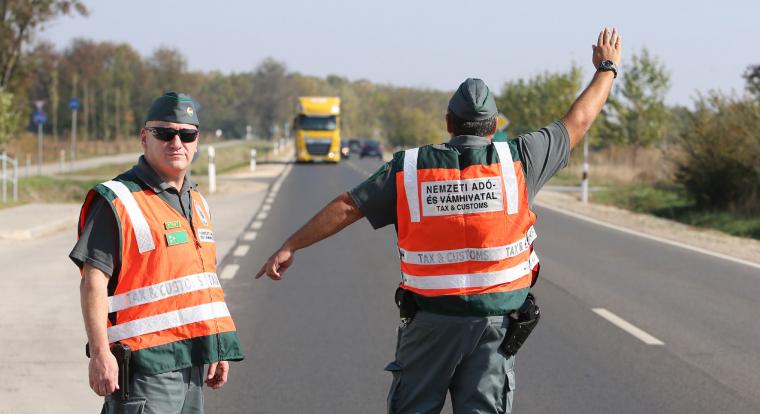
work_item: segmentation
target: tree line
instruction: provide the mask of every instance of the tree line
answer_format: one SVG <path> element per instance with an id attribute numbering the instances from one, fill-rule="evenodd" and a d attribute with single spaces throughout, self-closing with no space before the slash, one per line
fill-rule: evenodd
<path id="1" fill-rule="evenodd" d="M 317 77 L 289 70 L 285 63 L 268 58 L 250 71 L 235 73 L 189 71 L 186 58 L 176 49 L 160 48 L 144 58 L 128 44 L 77 39 L 60 51 L 48 42 L 33 40 L 45 23 L 65 15 L 88 15 L 88 10 L 79 0 L 4 0 L 0 2 L 0 146 L 21 130 L 34 128 L 31 122 L 34 101 L 44 100 L 48 119 L 44 129 L 55 136 L 65 135 L 72 121 L 68 101 L 72 96 L 80 99 L 78 126 L 82 139 L 114 140 L 132 138 L 142 124 L 145 111 L 154 98 L 167 90 L 189 92 L 199 103 L 198 113 L 205 133 L 221 129 L 226 137 L 243 137 L 249 124 L 258 137 L 269 138 L 285 130 L 295 114 L 297 96 L 317 95 L 342 97 L 342 125 L 344 136 L 382 139 L 392 147 L 409 147 L 447 139 L 443 117 L 451 91 L 400 87 L 333 75 Z M 704 208 L 733 209 L 754 214 L 760 213 L 760 150 L 757 128 L 760 124 L 760 65 L 750 66 L 745 73 L 746 94 L 737 95 L 711 91 L 696 97 L 693 109 L 664 103 L 671 81 L 669 71 L 658 58 L 644 48 L 627 56 L 609 101 L 589 135 L 594 149 L 622 146 L 632 149 L 631 164 L 636 165 L 638 149 L 656 147 L 667 151 L 667 161 L 675 166 L 675 180 L 686 188 Z M 499 109 L 512 121 L 507 131 L 511 137 L 536 129 L 563 116 L 583 87 L 583 70 L 575 64 L 565 71 L 543 73 L 493 86 Z"/>

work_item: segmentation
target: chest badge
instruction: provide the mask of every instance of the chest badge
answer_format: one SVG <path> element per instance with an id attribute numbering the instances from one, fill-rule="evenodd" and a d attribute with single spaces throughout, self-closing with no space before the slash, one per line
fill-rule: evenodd
<path id="1" fill-rule="evenodd" d="M 175 245 L 187 243 L 189 240 L 188 234 L 186 230 L 182 230 L 174 232 L 165 234 L 166 241 L 168 246 L 173 246 Z"/>
<path id="2" fill-rule="evenodd" d="M 214 238 L 213 231 L 206 229 L 198 229 L 198 238 L 200 242 L 211 243 L 215 243 Z"/>
<path id="3" fill-rule="evenodd" d="M 202 209 L 197 201 L 194 201 L 194 205 L 199 217 L 201 221 L 204 225 L 208 225 L 209 224 L 206 216 Z"/>
<path id="4" fill-rule="evenodd" d="M 164 225 L 166 230 L 168 230 L 175 229 L 180 227 L 180 221 L 178 220 L 174 221 L 165 222 Z"/>

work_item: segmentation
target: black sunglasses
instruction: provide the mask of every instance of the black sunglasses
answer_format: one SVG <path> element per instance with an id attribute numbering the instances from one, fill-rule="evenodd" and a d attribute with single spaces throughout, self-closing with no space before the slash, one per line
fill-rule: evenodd
<path id="1" fill-rule="evenodd" d="M 183 143 L 188 143 L 193 142 L 197 139 L 199 131 L 195 129 L 176 129 L 164 127 L 145 127 L 145 129 L 151 132 L 156 139 L 166 142 L 172 141 L 176 135 L 179 135 L 180 139 Z"/>

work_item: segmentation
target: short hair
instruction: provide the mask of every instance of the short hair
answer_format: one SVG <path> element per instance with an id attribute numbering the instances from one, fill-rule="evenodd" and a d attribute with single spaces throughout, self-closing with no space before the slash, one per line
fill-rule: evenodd
<path id="1" fill-rule="evenodd" d="M 497 118 L 496 114 L 489 118 L 488 119 L 476 121 L 472 120 L 465 120 L 457 116 L 453 112 L 449 111 L 448 114 L 451 120 L 453 136 L 468 135 L 472 135 L 484 137 L 491 135 L 494 131 L 496 127 Z"/>

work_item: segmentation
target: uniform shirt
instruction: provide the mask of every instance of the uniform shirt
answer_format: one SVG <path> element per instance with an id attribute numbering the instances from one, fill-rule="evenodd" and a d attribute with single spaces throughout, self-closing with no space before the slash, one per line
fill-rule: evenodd
<path id="1" fill-rule="evenodd" d="M 121 249 L 119 231 L 114 213 L 107 202 L 98 194 L 93 201 L 80 237 L 69 255 L 70 259 L 81 268 L 87 263 L 110 276 L 118 272 L 120 266 L 118 253 Z M 135 166 L 125 174 L 132 175 L 147 188 L 149 188 L 172 207 L 190 221 L 192 217 L 191 198 L 190 191 L 198 186 L 186 176 L 180 191 L 162 180 L 145 159 L 142 155 Z"/>
<path id="2" fill-rule="evenodd" d="M 536 194 L 553 175 L 568 164 L 570 150 L 570 143 L 567 131 L 563 123 L 558 120 L 539 130 L 516 137 L 518 150 L 523 164 L 530 207 Z M 396 224 L 396 174 L 404 164 L 398 159 L 404 155 L 402 151 L 394 154 L 394 160 L 385 164 L 367 179 L 348 193 L 375 229 L 391 224 Z M 490 139 L 477 136 L 456 136 L 447 143 L 441 145 L 461 153 L 471 147 L 485 146 L 491 143 Z"/>

